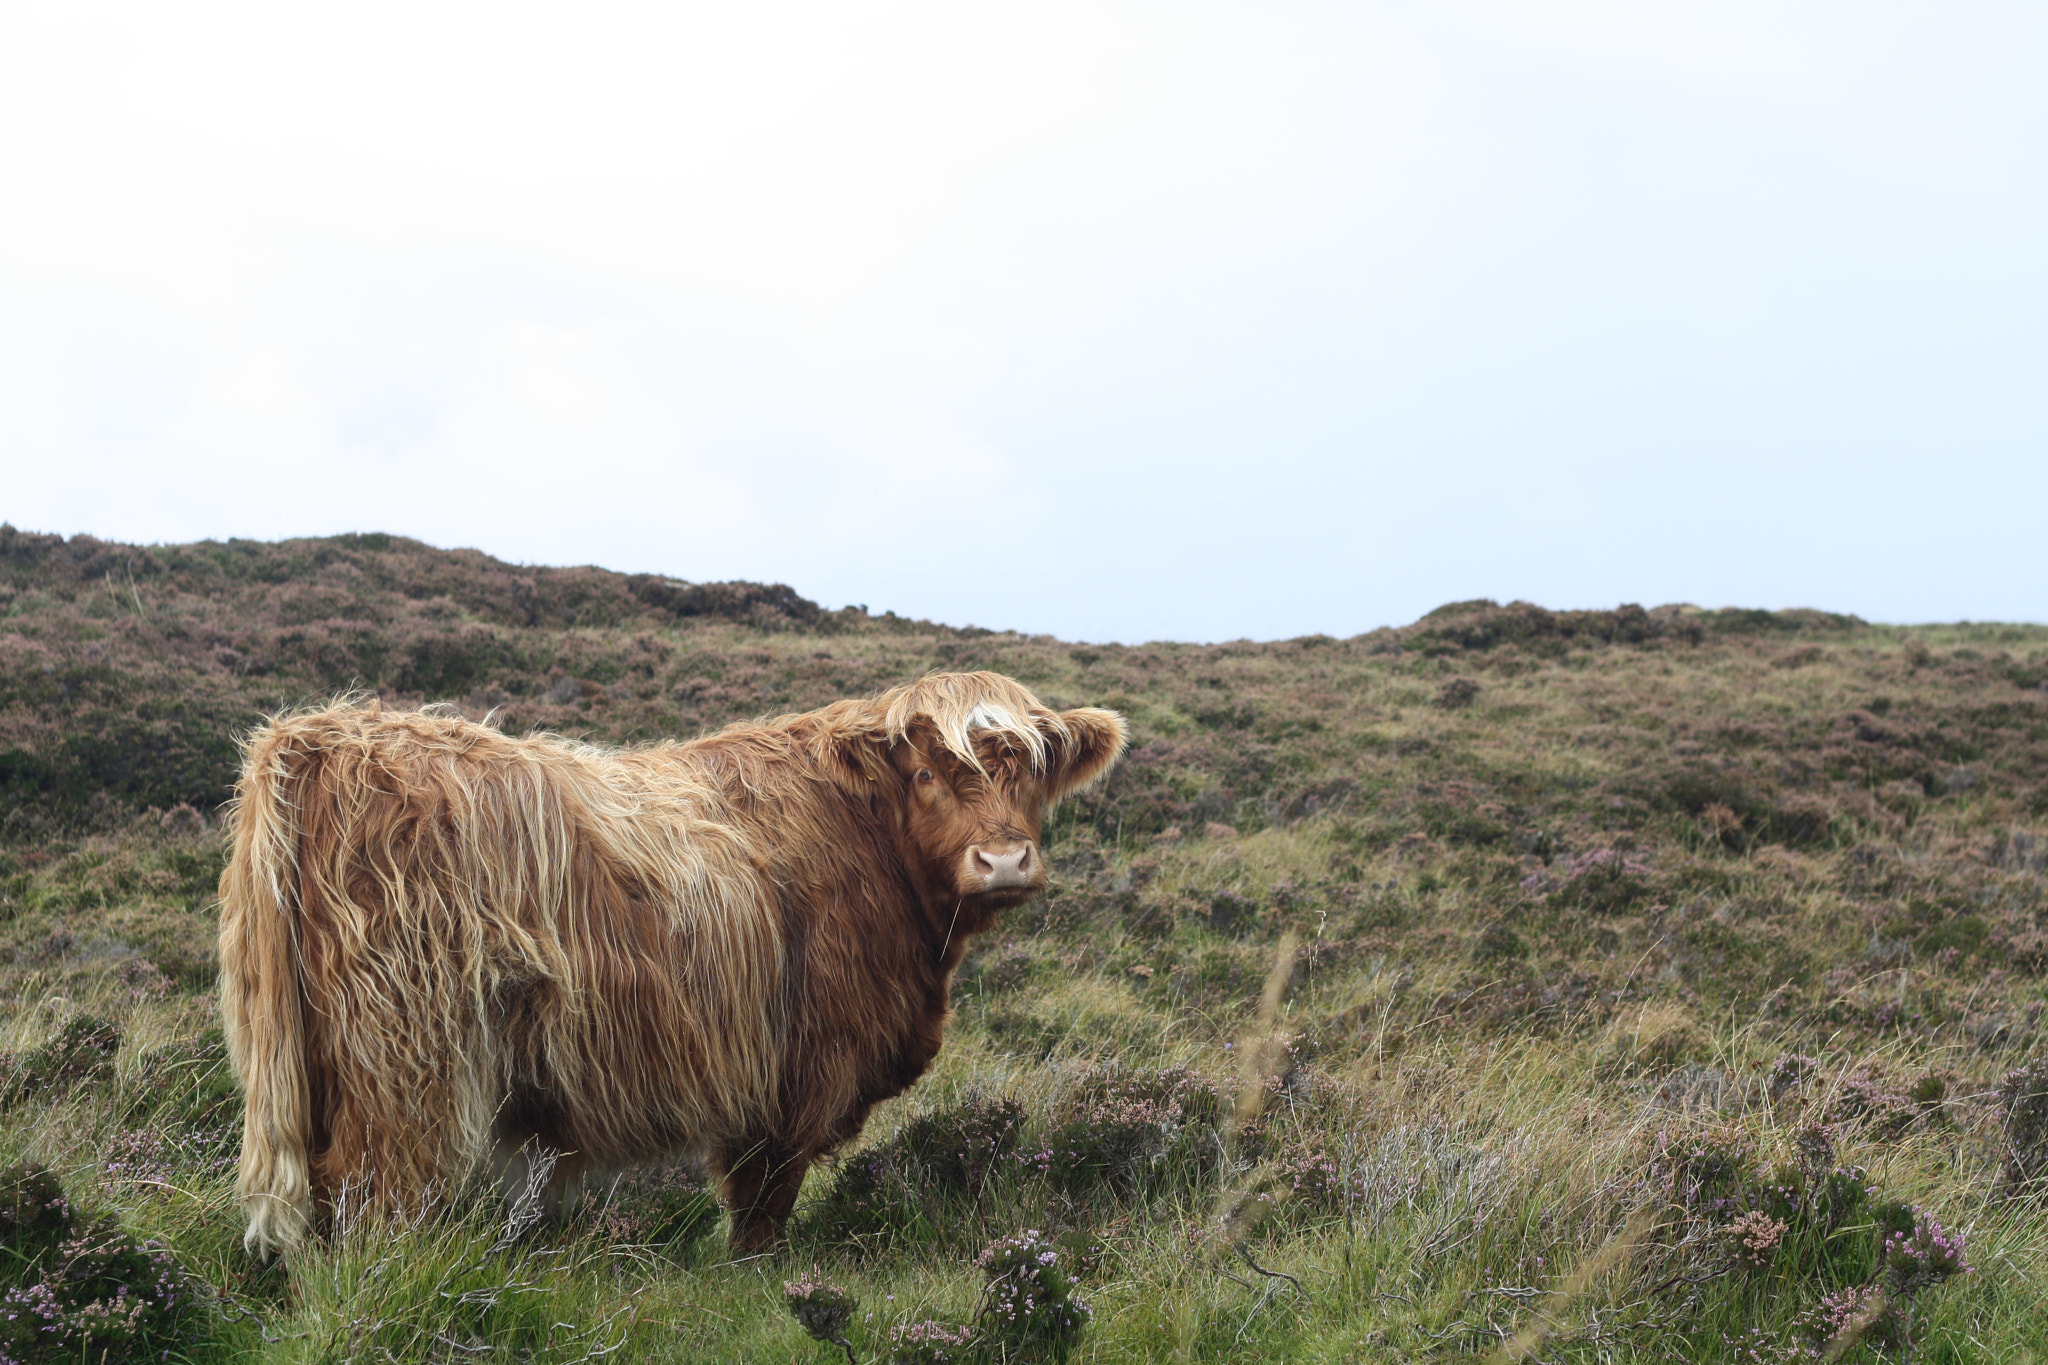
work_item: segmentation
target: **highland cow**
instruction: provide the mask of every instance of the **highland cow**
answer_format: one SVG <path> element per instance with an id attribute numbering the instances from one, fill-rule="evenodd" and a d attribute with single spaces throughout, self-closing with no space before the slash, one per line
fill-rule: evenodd
<path id="1" fill-rule="evenodd" d="M 291 1251 L 333 1224 L 345 1201 L 350 1217 L 416 1213 L 475 1173 L 513 1173 L 522 1150 L 559 1153 L 548 1191 L 558 1201 L 579 1178 L 681 1153 L 697 1154 L 721 1180 L 737 1248 L 758 1248 L 777 1237 L 811 1162 L 857 1135 L 873 1105 L 910 1087 L 939 1051 L 952 974 L 970 937 L 1044 887 L 1041 820 L 1062 796 L 1102 776 L 1126 745 L 1121 717 L 1093 707 L 1054 713 L 1008 677 L 938 674 L 867 700 L 730 728 L 691 742 L 612 750 L 545 736 L 514 738 L 441 709 L 399 714 L 352 702 L 275 719 L 250 736 L 235 804 L 233 854 L 222 881 L 222 1000 L 231 1054 L 248 1099 L 238 1186 L 255 1252 Z"/>

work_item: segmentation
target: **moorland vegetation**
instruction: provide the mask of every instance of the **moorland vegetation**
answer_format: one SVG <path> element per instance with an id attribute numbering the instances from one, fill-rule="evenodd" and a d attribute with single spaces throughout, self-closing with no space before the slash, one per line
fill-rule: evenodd
<path id="1" fill-rule="evenodd" d="M 0 1269 L 0 1360 L 894 1360 L 2048 1360 L 2048 627 L 1977 625 L 1894 628 L 1827 613 L 1667 608 L 1572 612 L 1471 601 L 1353 639 L 1111 646 L 819 608 L 787 588 L 517 566 L 385 536 L 141 547 L 0 530 Z M 1056 883 L 969 955 L 939 1066 L 809 1184 L 785 1249 L 734 1260 L 700 1178 L 683 1165 L 630 1172 L 557 1227 L 470 1190 L 395 1235 L 346 1235 L 286 1270 L 246 1259 L 230 1187 L 240 1111 L 211 1000 L 220 822 L 238 734 L 265 712 L 361 688 L 396 706 L 439 701 L 503 727 L 633 743 L 878 690 L 930 669 L 1005 671 L 1057 706 L 1110 705 L 1130 717 L 1134 748 L 1109 782 L 1066 805 L 1047 832 Z"/>

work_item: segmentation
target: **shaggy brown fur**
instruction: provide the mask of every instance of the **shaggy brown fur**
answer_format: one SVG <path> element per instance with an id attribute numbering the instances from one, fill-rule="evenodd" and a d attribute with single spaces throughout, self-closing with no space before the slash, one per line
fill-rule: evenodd
<path id="1" fill-rule="evenodd" d="M 409 1210 L 530 1140 L 562 1154 L 556 1190 L 583 1174 L 692 1150 L 723 1177 L 737 1245 L 751 1248 L 775 1237 L 812 1160 L 857 1135 L 872 1105 L 909 1087 L 939 1051 L 951 976 L 969 937 L 1043 886 L 1040 822 L 1060 796 L 1101 776 L 1125 747 L 1125 726 L 1115 713 L 1089 708 L 1053 713 L 1012 679 L 979 673 L 932 676 L 876 697 L 642 749 L 603 749 L 546 736 L 515 738 L 438 711 L 400 714 L 352 703 L 275 719 L 250 737 L 235 809 L 233 855 L 222 882 L 222 997 L 231 1053 L 248 1097 L 239 1185 L 252 1249 L 290 1251 L 334 1219 L 338 1199 L 372 1213 Z"/>

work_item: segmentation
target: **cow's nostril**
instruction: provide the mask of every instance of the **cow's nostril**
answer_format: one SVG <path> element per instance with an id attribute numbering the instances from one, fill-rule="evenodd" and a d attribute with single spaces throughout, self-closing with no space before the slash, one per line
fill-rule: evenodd
<path id="1" fill-rule="evenodd" d="M 1017 842 L 1007 847 L 979 845 L 970 848 L 966 862 L 968 869 L 982 890 L 1028 887 L 1033 873 L 1033 849 L 1029 843 Z"/>

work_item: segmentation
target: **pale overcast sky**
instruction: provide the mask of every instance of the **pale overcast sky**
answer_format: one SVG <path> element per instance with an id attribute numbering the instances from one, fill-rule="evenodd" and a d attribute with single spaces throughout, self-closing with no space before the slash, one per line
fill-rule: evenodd
<path id="1" fill-rule="evenodd" d="M 1097 640 L 1351 634 L 1457 599 L 1825 606 L 1884 620 L 2048 618 L 2048 5 L 1532 0 L 1522 3 L 661 4 L 61 4 L 0 5 L 0 516 L 20 527 L 149 542 L 383 529 L 524 561 L 788 582 L 822 602 Z"/>

